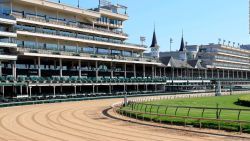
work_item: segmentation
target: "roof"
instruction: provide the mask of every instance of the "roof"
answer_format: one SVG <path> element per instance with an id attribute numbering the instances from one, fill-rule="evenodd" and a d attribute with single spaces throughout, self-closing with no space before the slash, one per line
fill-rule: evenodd
<path id="1" fill-rule="evenodd" d="M 150 47 L 159 47 L 157 43 L 157 39 L 155 29 L 154 29 L 152 41 L 152 43 Z"/>
<path id="2" fill-rule="evenodd" d="M 188 64 L 192 66 L 194 68 L 201 69 L 205 69 L 202 65 L 200 61 L 201 60 L 195 59 L 197 60 L 188 60 Z"/>
<path id="3" fill-rule="evenodd" d="M 184 51 L 185 46 L 183 37 L 182 35 L 181 43 L 179 51 Z"/>
<path id="4" fill-rule="evenodd" d="M 173 57 L 167 56 L 169 57 L 163 57 L 160 59 L 162 62 L 164 64 L 169 67 L 180 68 L 193 68 L 187 61 L 183 61 L 175 59 Z"/>

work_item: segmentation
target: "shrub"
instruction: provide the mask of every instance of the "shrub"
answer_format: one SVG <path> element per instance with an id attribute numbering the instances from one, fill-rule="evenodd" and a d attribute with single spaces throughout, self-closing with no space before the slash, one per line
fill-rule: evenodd
<path id="1" fill-rule="evenodd" d="M 250 107 L 250 95 L 244 95 L 246 96 L 239 97 L 238 102 L 239 104 L 243 106 L 247 106 Z"/>

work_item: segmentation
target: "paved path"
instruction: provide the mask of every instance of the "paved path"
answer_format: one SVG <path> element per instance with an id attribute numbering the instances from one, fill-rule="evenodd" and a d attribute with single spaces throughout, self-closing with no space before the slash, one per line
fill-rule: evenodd
<path id="1" fill-rule="evenodd" d="M 4 108 L 0 110 L 0 141 L 164 141 L 162 140 L 171 141 L 185 141 L 198 140 L 202 141 L 227 140 L 250 140 L 250 138 L 245 138 L 233 137 L 238 135 L 229 136 L 215 135 L 214 133 L 210 134 L 199 133 L 196 131 L 191 132 L 181 129 L 183 127 L 172 127 L 168 128 L 154 127 L 153 123 L 145 123 L 138 121 L 125 121 L 127 120 L 131 120 L 113 113 L 113 110 L 108 110 L 111 104 L 122 100 L 120 99 L 110 99 L 108 100 L 101 100 L 77 102 L 38 105 L 34 105 L 19 107 Z M 175 128 L 177 129 L 170 129 Z"/>

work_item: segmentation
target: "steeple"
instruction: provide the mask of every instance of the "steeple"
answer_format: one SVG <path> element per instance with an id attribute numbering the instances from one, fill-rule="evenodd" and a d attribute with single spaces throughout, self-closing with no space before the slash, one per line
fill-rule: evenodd
<path id="1" fill-rule="evenodd" d="M 181 43 L 179 51 L 184 51 L 185 46 L 184 42 L 183 31 L 182 29 L 182 36 Z"/>
<path id="2" fill-rule="evenodd" d="M 158 44 L 157 43 L 157 39 L 155 30 L 155 26 L 154 25 L 154 30 L 153 34 L 152 43 L 150 47 L 151 49 L 151 56 L 154 58 L 158 58 L 158 60 L 160 56 L 159 55 L 159 48 L 160 48 Z"/>
<path id="3" fill-rule="evenodd" d="M 152 43 L 150 47 L 158 47 L 156 34 L 155 30 L 155 26 L 154 25 L 154 30 L 153 34 Z"/>

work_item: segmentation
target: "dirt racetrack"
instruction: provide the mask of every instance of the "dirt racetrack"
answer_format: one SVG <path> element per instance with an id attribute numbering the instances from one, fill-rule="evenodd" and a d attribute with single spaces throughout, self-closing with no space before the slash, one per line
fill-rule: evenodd
<path id="1" fill-rule="evenodd" d="M 220 140 L 250 140 L 250 135 L 240 135 L 237 133 L 228 133 L 213 131 L 207 130 L 206 133 L 199 132 L 202 130 L 179 127 L 167 126 L 163 128 L 153 123 L 146 123 L 134 120 L 126 121 L 129 119 L 116 114 L 111 110 L 108 109 L 112 103 L 120 101 L 122 99 L 111 99 L 107 100 L 102 100 L 88 101 L 64 103 L 38 105 L 34 105 L 19 107 L 13 107 L 0 109 L 0 141 L 86 141 L 160 141 L 189 141 L 193 140 L 204 141 L 211 140 L 215 141 Z M 193 131 L 186 131 L 191 130 Z"/>

